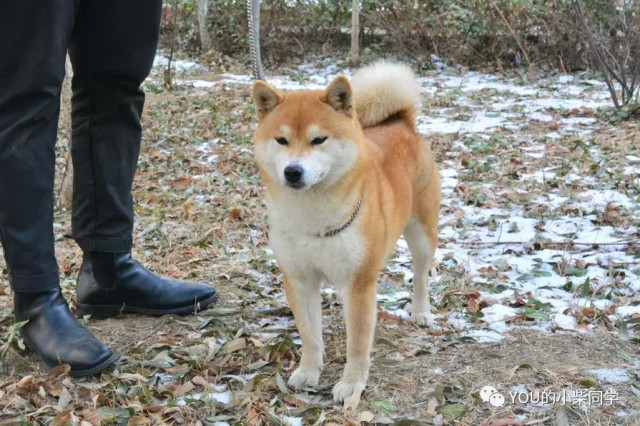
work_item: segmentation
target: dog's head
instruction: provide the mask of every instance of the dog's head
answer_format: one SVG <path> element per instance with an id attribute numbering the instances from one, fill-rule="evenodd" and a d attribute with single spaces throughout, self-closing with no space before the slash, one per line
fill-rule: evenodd
<path id="1" fill-rule="evenodd" d="M 256 160 L 263 176 L 268 180 L 289 190 L 303 191 L 313 187 L 320 188 L 327 188 L 339 181 L 353 166 L 357 158 L 358 150 L 358 126 L 354 111 L 352 90 L 347 78 L 341 76 L 332 81 L 325 90 L 304 91 L 284 94 L 263 81 L 257 81 L 253 88 L 253 95 L 258 117 L 258 126 L 254 136 Z"/>

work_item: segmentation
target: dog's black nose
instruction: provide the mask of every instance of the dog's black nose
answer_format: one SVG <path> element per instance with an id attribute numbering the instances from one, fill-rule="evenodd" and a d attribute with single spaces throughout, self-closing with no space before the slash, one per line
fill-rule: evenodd
<path id="1" fill-rule="evenodd" d="M 302 177 L 303 173 L 303 168 L 299 165 L 290 165 L 285 168 L 284 173 L 286 180 L 290 183 L 294 184 L 299 183 Z"/>

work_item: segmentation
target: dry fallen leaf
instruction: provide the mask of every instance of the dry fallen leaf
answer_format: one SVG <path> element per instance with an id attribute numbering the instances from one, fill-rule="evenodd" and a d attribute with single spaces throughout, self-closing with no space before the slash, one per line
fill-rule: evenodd
<path id="1" fill-rule="evenodd" d="M 352 395 L 345 399 L 344 404 L 344 410 L 345 412 L 350 410 L 352 411 L 356 411 L 361 399 L 361 392 L 354 392 Z"/>
<path id="2" fill-rule="evenodd" d="M 150 418 L 140 416 L 136 416 L 130 418 L 127 423 L 127 426 L 147 426 L 152 424 L 152 422 Z"/>
<path id="3" fill-rule="evenodd" d="M 370 422 L 375 418 L 375 414 L 369 411 L 363 411 L 362 413 L 361 411 L 359 418 L 359 422 Z"/>

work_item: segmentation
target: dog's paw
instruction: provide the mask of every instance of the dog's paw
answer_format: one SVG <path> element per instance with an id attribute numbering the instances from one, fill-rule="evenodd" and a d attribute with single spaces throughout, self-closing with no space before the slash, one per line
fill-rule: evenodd
<path id="1" fill-rule="evenodd" d="M 355 396 L 358 400 L 366 385 L 366 380 L 348 380 L 344 378 L 334 385 L 333 392 L 333 396 L 334 402 L 339 403 L 350 399 Z"/>
<path id="2" fill-rule="evenodd" d="M 411 314 L 411 320 L 415 323 L 420 326 L 425 326 L 430 328 L 434 328 L 435 322 L 432 313 L 428 311 L 423 311 L 419 312 L 415 312 Z"/>
<path id="3" fill-rule="evenodd" d="M 297 389 L 301 389 L 309 387 L 316 387 L 319 382 L 320 373 L 320 369 L 309 368 L 305 368 L 299 367 L 293 372 L 288 381 L 288 385 L 293 388 Z"/>

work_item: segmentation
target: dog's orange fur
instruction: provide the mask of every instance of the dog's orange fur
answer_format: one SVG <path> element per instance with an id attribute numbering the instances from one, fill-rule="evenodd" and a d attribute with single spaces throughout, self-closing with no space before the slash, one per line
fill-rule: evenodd
<path id="1" fill-rule="evenodd" d="M 415 106 L 407 100 L 399 110 L 382 112 L 377 122 L 363 129 L 357 117 L 359 95 L 353 92 L 347 79 L 339 77 L 324 91 L 311 91 L 283 94 L 263 82 L 257 82 L 254 88 L 254 97 L 258 110 L 259 125 L 255 133 L 256 157 L 261 175 L 267 187 L 272 234 L 276 233 L 280 241 L 273 248 L 282 269 L 286 295 L 293 312 L 303 344 L 303 353 L 299 370 L 295 372 L 290 381 L 293 386 L 315 386 L 322 364 L 321 318 L 317 318 L 319 284 L 305 282 L 304 268 L 318 269 L 319 275 L 328 279 L 341 274 L 330 265 L 304 254 L 307 247 L 336 252 L 336 263 L 344 258 L 345 265 L 354 267 L 347 283 L 333 283 L 340 287 L 345 306 L 345 318 L 347 333 L 347 363 L 342 379 L 334 389 L 334 397 L 338 402 L 361 392 L 367 379 L 376 317 L 376 280 L 386 256 L 393 248 L 396 241 L 404 233 L 416 263 L 414 309 L 414 319 L 421 324 L 430 323 L 427 278 L 437 241 L 438 214 L 440 201 L 440 179 L 430 149 L 417 132 L 415 126 Z M 330 148 L 310 145 L 310 128 L 322 135 L 328 136 L 331 143 L 354 147 L 357 154 L 349 168 L 336 182 L 326 186 L 312 187 L 300 194 L 282 184 L 271 169 L 271 157 L 285 149 L 287 158 L 304 158 L 315 150 Z M 279 216 L 288 217 L 286 209 L 324 209 L 329 213 L 312 218 L 323 222 L 309 228 L 323 230 L 334 228 L 348 220 L 360 199 L 363 203 L 356 220 L 339 240 L 308 235 L 302 230 L 299 235 Z M 280 136 L 284 129 L 287 133 L 288 146 L 277 148 L 274 139 Z M 367 124 L 376 121 L 378 111 L 373 111 Z M 353 255 L 351 263 L 349 244 L 353 239 Z M 300 262 L 306 262 L 304 267 L 297 268 Z M 300 260 L 289 258 L 300 256 Z"/>

